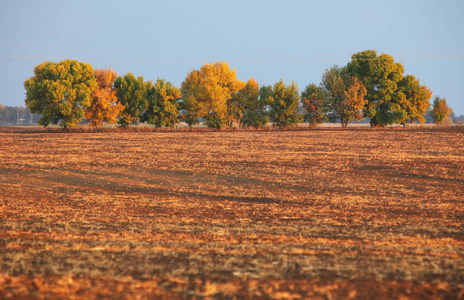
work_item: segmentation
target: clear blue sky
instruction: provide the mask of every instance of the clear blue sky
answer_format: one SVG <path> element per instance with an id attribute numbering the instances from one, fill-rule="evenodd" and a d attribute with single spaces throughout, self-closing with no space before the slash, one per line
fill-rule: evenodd
<path id="1" fill-rule="evenodd" d="M 60 61 L 64 59 L 75 59 L 90 63 L 94 68 L 111 67 L 120 75 L 130 72 L 151 80 L 163 77 L 179 87 L 189 71 L 200 68 L 206 62 L 227 61 L 237 72 L 238 78 L 244 80 L 253 77 L 261 84 L 273 84 L 281 78 L 287 83 L 296 82 L 302 91 L 309 82 L 319 84 L 324 70 L 335 64 L 345 66 L 353 53 L 369 49 L 389 54 L 404 65 L 406 74 L 415 75 L 437 95 L 444 96 L 457 115 L 464 114 L 464 6 L 464 1 L 458 0 L 344 1 L 295 1 L 251 0 L 143 1 L 139 0 L 123 1 L 74 1 L 0 0 L 0 103 L 7 105 L 24 105 L 24 81 L 33 75 L 33 68 L 44 61 Z"/>

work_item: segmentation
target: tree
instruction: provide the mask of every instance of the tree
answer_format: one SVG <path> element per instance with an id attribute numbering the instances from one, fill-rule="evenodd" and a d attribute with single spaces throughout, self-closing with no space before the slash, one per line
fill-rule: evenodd
<path id="1" fill-rule="evenodd" d="M 301 102 L 306 112 L 305 116 L 305 120 L 309 122 L 312 127 L 316 127 L 317 125 L 322 123 L 326 119 L 327 105 L 327 93 L 322 89 L 314 84 L 308 84 L 305 89 L 301 94 Z"/>
<path id="2" fill-rule="evenodd" d="M 397 99 L 395 98 L 399 83 L 403 78 L 404 67 L 399 63 L 395 63 L 393 58 L 387 54 L 382 54 L 378 56 L 376 50 L 367 50 L 352 55 L 352 59 L 347 66 L 347 71 L 350 76 L 356 76 L 364 85 L 367 91 L 367 104 L 364 110 L 366 116 L 371 119 L 371 126 L 384 126 L 395 122 L 403 118 L 405 111 L 398 103 Z"/>
<path id="3" fill-rule="evenodd" d="M 116 90 L 112 87 L 117 75 L 112 69 L 95 69 L 95 76 L 98 86 L 93 92 L 91 98 L 91 105 L 85 109 L 85 118 L 91 121 L 90 126 L 96 127 L 103 124 L 103 122 L 110 123 L 116 123 L 118 114 L 125 108 L 117 101 Z"/>
<path id="4" fill-rule="evenodd" d="M 456 115 L 453 110 L 448 117 L 450 118 L 453 123 L 457 124 L 462 125 L 462 124 L 464 121 L 464 115 L 456 116 Z"/>
<path id="5" fill-rule="evenodd" d="M 259 84 L 252 77 L 246 83 L 244 88 L 236 92 L 228 102 L 229 126 L 232 126 L 232 123 L 236 122 L 241 127 L 247 126 L 260 127 L 257 123 L 259 123 L 256 118 L 260 115 L 260 113 L 264 108 L 260 101 L 260 91 Z"/>
<path id="6" fill-rule="evenodd" d="M 10 117 L 11 114 L 9 109 L 1 104 L 0 105 L 0 123 L 8 123 L 8 121 Z"/>
<path id="7" fill-rule="evenodd" d="M 337 113 L 336 109 L 337 104 L 343 101 L 344 96 L 344 92 L 346 89 L 346 84 L 348 76 L 346 67 L 340 67 L 335 65 L 323 72 L 322 79 L 320 85 L 321 90 L 325 93 L 326 100 L 324 103 L 325 109 L 326 119 L 331 122 L 335 122 L 340 119 Z"/>
<path id="8" fill-rule="evenodd" d="M 252 78 L 250 78 L 242 89 L 238 90 L 227 103 L 228 113 L 228 126 L 231 127 L 234 122 L 239 124 L 240 127 L 242 127 L 242 119 L 243 115 L 247 109 L 251 106 L 256 106 L 259 101 L 259 86 L 257 82 Z"/>
<path id="9" fill-rule="evenodd" d="M 405 113 L 403 118 L 398 121 L 405 126 L 408 121 L 412 122 L 416 120 L 422 124 L 426 121 L 424 117 L 426 113 L 430 106 L 430 99 L 432 96 L 432 91 L 424 85 L 420 85 L 420 81 L 412 75 L 406 75 L 398 84 L 398 101 Z"/>
<path id="10" fill-rule="evenodd" d="M 174 127 L 178 121 L 179 115 L 178 101 L 180 98 L 180 89 L 172 85 L 172 83 L 158 78 L 155 84 L 148 88 L 148 105 L 147 110 L 143 113 L 142 120 L 157 127 Z"/>
<path id="11" fill-rule="evenodd" d="M 184 119 L 190 126 L 199 122 L 199 118 L 205 118 L 208 127 L 220 129 L 226 127 L 228 116 L 228 107 L 227 103 L 235 93 L 245 87 L 245 83 L 236 79 L 236 73 L 234 69 L 230 70 L 229 65 L 225 62 L 218 62 L 213 64 L 209 63 L 202 66 L 200 70 L 194 70 L 189 73 L 182 84 L 181 94 L 182 96 L 182 106 Z"/>
<path id="12" fill-rule="evenodd" d="M 451 114 L 452 110 L 447 104 L 445 98 L 441 98 L 437 95 L 434 99 L 432 109 L 430 112 L 430 116 L 432 117 L 433 122 L 437 125 L 439 125 Z"/>
<path id="13" fill-rule="evenodd" d="M 0 103 L 0 124 L 30 124 L 37 123 L 38 119 L 38 115 L 31 114 L 29 108 L 21 106 L 4 106 Z"/>
<path id="14" fill-rule="evenodd" d="M 60 124 L 65 129 L 69 127 L 73 127 L 84 117 L 84 109 L 91 105 L 91 95 L 97 85 L 93 69 L 90 64 L 85 63 L 74 60 L 67 60 L 57 63 L 45 62 L 35 67 L 34 72 L 35 75 L 25 81 L 24 86 L 26 90 L 26 98 L 25 102 L 32 113 L 38 113 L 42 116 L 38 123 L 46 127 L 50 124 Z"/>
<path id="15" fill-rule="evenodd" d="M 241 119 L 241 121 L 245 127 L 264 128 L 270 120 L 268 114 L 268 100 L 272 92 L 272 86 L 263 85 L 260 89 L 257 82 L 250 80 L 247 84 L 249 93 L 248 94 L 247 101 L 245 106 L 245 110 Z"/>
<path id="16" fill-rule="evenodd" d="M 270 106 L 270 111 L 269 113 L 271 121 L 275 123 L 279 127 L 283 127 L 292 126 L 303 121 L 303 116 L 297 112 L 299 104 L 299 90 L 297 86 L 293 81 L 291 85 L 286 86 L 281 78 L 280 82 L 275 83 L 272 90 L 272 94 L 268 99 Z"/>
<path id="17" fill-rule="evenodd" d="M 353 76 L 349 78 L 349 81 L 345 84 L 345 88 L 343 91 L 343 97 L 341 101 L 336 104 L 336 111 L 340 119 L 343 128 L 347 127 L 349 121 L 358 120 L 362 120 L 364 116 L 363 111 L 364 108 L 367 103 L 366 95 L 367 91 L 361 81 L 356 77 Z"/>
<path id="18" fill-rule="evenodd" d="M 133 124 L 137 124 L 140 118 L 147 108 L 147 90 L 152 84 L 149 82 L 145 83 L 142 75 L 136 78 L 131 72 L 121 77 L 117 77 L 114 83 L 114 87 L 117 91 L 116 93 L 119 103 L 125 107 L 119 114 L 120 119 L 119 119 L 118 123 L 125 127 Z"/>
<path id="19" fill-rule="evenodd" d="M 367 91 L 361 81 L 356 76 L 349 76 L 347 67 L 340 67 L 335 65 L 323 73 L 321 84 L 321 89 L 326 92 L 327 97 L 326 106 L 327 115 L 329 120 L 335 122 L 340 119 L 343 129 L 347 127 L 349 121 L 360 120 L 364 117 L 363 109 L 367 103 L 366 95 Z"/>

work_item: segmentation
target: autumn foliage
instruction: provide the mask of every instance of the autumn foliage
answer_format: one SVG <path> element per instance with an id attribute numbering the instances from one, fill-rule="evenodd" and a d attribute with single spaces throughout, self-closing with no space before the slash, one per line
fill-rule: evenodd
<path id="1" fill-rule="evenodd" d="M 353 76 L 348 79 L 348 83 L 346 88 L 343 92 L 344 100 L 339 105 L 338 109 L 342 127 L 347 128 L 348 121 L 359 120 L 363 119 L 364 115 L 363 110 L 367 103 L 366 94 L 367 96 L 367 91 L 361 81 L 356 77 Z"/>
<path id="2" fill-rule="evenodd" d="M 441 98 L 437 95 L 434 99 L 433 103 L 433 107 L 431 111 L 430 110 L 430 114 L 434 122 L 438 125 L 439 125 L 451 114 L 452 110 L 447 104 L 445 98 Z"/>
<path id="3" fill-rule="evenodd" d="M 228 111 L 228 102 L 236 92 L 242 89 L 246 86 L 244 82 L 236 79 L 236 73 L 235 69 L 231 69 L 225 61 L 212 64 L 206 64 L 199 70 L 194 70 L 189 73 L 182 84 L 182 90 L 183 108 L 185 112 L 184 117 L 185 121 L 190 125 L 198 123 L 200 118 L 204 118 L 208 126 L 219 129 L 223 128 L 227 125 L 228 115 L 234 113 Z"/>
<path id="4" fill-rule="evenodd" d="M 327 103 L 326 95 L 328 94 L 319 87 L 314 84 L 308 84 L 301 95 L 301 101 L 303 106 L 305 110 L 305 120 L 309 122 L 312 127 L 315 127 L 326 119 L 326 112 L 327 108 L 326 101 Z"/>
<path id="5" fill-rule="evenodd" d="M 92 92 L 92 102 L 90 106 L 85 109 L 85 118 L 90 121 L 90 126 L 96 127 L 104 124 L 102 122 L 111 123 L 117 123 L 117 117 L 124 108 L 124 106 L 119 103 L 113 85 L 117 75 L 111 68 L 107 69 L 95 69 L 95 77 L 99 86 Z"/>
<path id="6" fill-rule="evenodd" d="M 75 60 L 67 60 L 57 63 L 45 62 L 35 67 L 34 72 L 35 75 L 25 81 L 24 86 L 26 90 L 26 98 L 25 102 L 32 113 L 37 113 L 42 116 L 38 123 L 46 127 L 50 124 L 59 124 L 65 129 L 69 127 L 74 127 L 84 116 L 84 109 L 91 105 L 91 96 L 97 85 L 93 69 L 90 64 L 79 62 Z"/>
<path id="7" fill-rule="evenodd" d="M 182 121 L 191 126 L 202 123 L 211 128 L 222 129 L 226 127 L 265 127 L 269 121 L 278 127 L 289 127 L 306 120 L 314 127 L 323 122 L 339 122 L 346 128 L 349 122 L 370 118 L 371 127 L 381 127 L 392 124 L 424 123 L 424 117 L 430 106 L 431 90 L 412 75 L 404 75 L 404 66 L 385 53 L 378 55 L 374 49 L 352 54 L 352 60 L 345 66 L 333 66 L 325 70 L 319 85 L 310 82 L 300 96 L 299 87 L 293 82 L 287 86 L 281 80 L 272 85 L 261 85 L 252 78 L 245 83 L 237 78 L 237 72 L 226 62 L 208 63 L 189 72 L 179 88 L 159 77 L 155 83 L 129 73 L 119 77 L 112 69 L 93 70 L 89 64 L 68 60 L 57 64 L 45 62 L 35 68 L 35 76 L 25 81 L 27 107 L 34 113 L 40 113 L 42 117 L 39 123 L 45 126 L 59 123 L 64 127 L 74 127 L 84 116 L 93 128 L 108 123 L 119 123 L 123 128 L 140 122 L 151 124 L 157 127 L 173 127 Z M 434 112 L 439 118 L 438 107 Z"/>
<path id="8" fill-rule="evenodd" d="M 179 118 L 178 100 L 180 99 L 180 89 L 172 85 L 169 81 L 167 82 L 163 79 L 158 79 L 154 85 L 149 84 L 147 93 L 148 105 L 147 109 L 142 116 L 142 120 L 157 127 L 174 127 Z"/>

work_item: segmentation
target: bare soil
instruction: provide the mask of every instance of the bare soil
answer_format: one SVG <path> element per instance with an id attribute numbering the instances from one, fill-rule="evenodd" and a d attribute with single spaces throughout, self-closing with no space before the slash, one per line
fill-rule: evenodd
<path id="1" fill-rule="evenodd" d="M 365 129 L 359 128 L 288 131 L 185 132 L 116 132 L 112 133 L 8 132 L 0 133 L 0 298 L 36 299 L 51 298 L 109 298 L 122 299 L 181 298 L 366 299 L 458 299 L 464 296 L 464 133 L 463 128 L 443 129 Z"/>

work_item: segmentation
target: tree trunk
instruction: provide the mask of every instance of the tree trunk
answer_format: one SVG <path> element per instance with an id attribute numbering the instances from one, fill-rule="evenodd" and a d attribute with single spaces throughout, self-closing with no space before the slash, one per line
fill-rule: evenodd
<path id="1" fill-rule="evenodd" d="M 340 121 L 341 119 L 342 128 L 347 128 L 348 120 L 346 119 L 341 118 Z"/>

